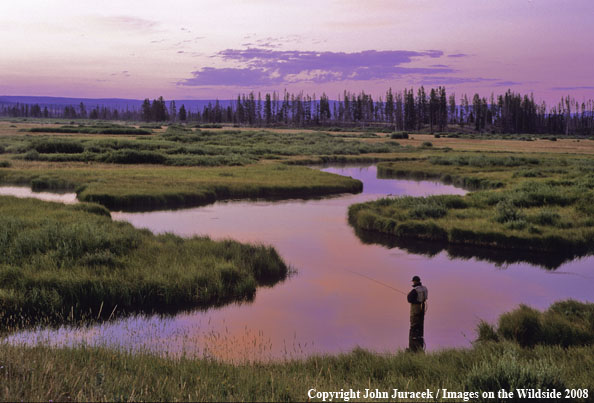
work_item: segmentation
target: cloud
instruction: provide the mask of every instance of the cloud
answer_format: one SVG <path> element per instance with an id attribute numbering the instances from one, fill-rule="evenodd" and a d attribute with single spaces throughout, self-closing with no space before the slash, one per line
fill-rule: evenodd
<path id="1" fill-rule="evenodd" d="M 179 84 L 189 86 L 200 86 L 205 85 L 222 86 L 226 85 L 233 86 L 266 85 L 276 84 L 281 82 L 279 78 L 271 77 L 267 72 L 262 69 L 244 68 L 218 68 L 206 67 L 201 70 L 193 73 L 194 77 L 183 81 Z"/>
<path id="2" fill-rule="evenodd" d="M 140 18 L 131 16 L 106 16 L 104 17 L 96 17 L 101 24 L 106 25 L 113 29 L 137 31 L 152 31 L 158 26 L 158 22 Z"/>
<path id="3" fill-rule="evenodd" d="M 414 51 L 395 50 L 391 51 L 382 51 L 370 50 L 352 53 L 338 52 L 286 51 L 258 48 L 227 49 L 217 53 L 215 57 L 240 66 L 233 68 L 220 68 L 208 67 L 192 72 L 193 77 L 180 81 L 180 85 L 190 86 L 203 85 L 237 85 L 241 86 L 268 85 L 306 81 L 317 83 L 324 83 L 351 80 L 357 81 L 390 79 L 406 75 L 417 74 L 427 75 L 452 73 L 456 71 L 447 66 L 431 67 L 411 67 L 401 66 L 423 58 L 440 58 L 444 53 L 438 50 Z M 234 71 L 238 76 L 233 76 Z"/>
<path id="4" fill-rule="evenodd" d="M 458 84 L 471 83 L 492 82 L 498 80 L 493 78 L 471 77 L 458 77 L 436 76 L 431 76 L 433 77 L 422 78 L 417 81 L 417 84 L 426 85 L 454 85 Z"/>
<path id="5" fill-rule="evenodd" d="M 262 48 L 279 48 L 284 45 L 295 44 L 301 44 L 307 41 L 305 36 L 294 34 L 290 35 L 281 36 L 273 37 L 275 36 L 270 36 L 263 38 L 258 39 L 252 38 L 254 41 L 254 46 Z"/>
<path id="6" fill-rule="evenodd" d="M 264 48 L 270 48 L 272 49 L 281 47 L 281 44 L 273 42 L 268 42 L 259 40 L 257 43 L 258 46 Z"/>
<path id="7" fill-rule="evenodd" d="M 452 58 L 458 58 L 469 57 L 470 55 L 462 53 L 457 53 L 459 54 L 453 54 L 447 55 L 447 57 Z"/>
<path id="8" fill-rule="evenodd" d="M 515 86 L 524 84 L 522 82 L 510 81 L 500 81 L 496 83 L 493 85 L 501 87 L 502 86 Z"/>
<path id="9" fill-rule="evenodd" d="M 114 77 L 118 76 L 125 77 L 130 77 L 130 74 L 128 70 L 126 70 L 119 72 L 110 74 L 110 76 Z"/>
<path id="10" fill-rule="evenodd" d="M 553 87 L 550 89 L 557 91 L 565 91 L 584 90 L 594 90 L 594 86 L 571 86 L 567 87 Z"/>

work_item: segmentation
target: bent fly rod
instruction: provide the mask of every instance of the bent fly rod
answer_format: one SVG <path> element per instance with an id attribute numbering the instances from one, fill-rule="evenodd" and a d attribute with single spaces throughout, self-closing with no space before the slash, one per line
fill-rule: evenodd
<path id="1" fill-rule="evenodd" d="M 391 289 L 404 295 L 407 295 L 407 293 L 395 288 L 390 285 L 380 281 L 368 276 L 352 270 L 347 269 L 345 270 L 349 272 L 367 279 L 383 286 Z"/>

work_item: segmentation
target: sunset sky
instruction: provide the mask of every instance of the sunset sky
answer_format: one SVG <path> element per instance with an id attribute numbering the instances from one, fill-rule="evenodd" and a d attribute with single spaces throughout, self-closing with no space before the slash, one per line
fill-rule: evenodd
<path id="1" fill-rule="evenodd" d="M 507 91 L 533 92 L 538 100 L 557 101 L 562 95 L 571 94 L 578 98 L 594 98 L 594 2 L 590 0 L 372 0 L 300 1 L 284 0 L 143 0 L 115 1 L 20 0 L 0 2 L 0 95 L 24 95 L 82 97 L 154 98 L 162 94 L 167 99 L 233 99 L 238 93 L 282 91 L 328 94 L 333 99 L 344 90 L 368 92 L 377 97 L 392 88 L 445 85 L 449 92 L 491 94 Z"/>

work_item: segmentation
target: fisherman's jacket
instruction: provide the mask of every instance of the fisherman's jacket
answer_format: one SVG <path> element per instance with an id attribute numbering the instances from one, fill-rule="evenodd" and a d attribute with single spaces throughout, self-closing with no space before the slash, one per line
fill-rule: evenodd
<path id="1" fill-rule="evenodd" d="M 421 284 L 418 284 L 420 285 L 414 287 L 409 293 L 407 297 L 408 302 L 412 304 L 421 304 L 425 302 L 428 298 L 428 291 L 426 287 Z"/>

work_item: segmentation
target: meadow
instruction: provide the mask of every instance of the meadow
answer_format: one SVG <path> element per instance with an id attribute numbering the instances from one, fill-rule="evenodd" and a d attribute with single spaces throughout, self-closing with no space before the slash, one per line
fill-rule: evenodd
<path id="1" fill-rule="evenodd" d="M 215 126 L 195 127 L 185 125 L 147 126 L 84 122 L 80 124 L 40 121 L 15 123 L 2 121 L 0 127 L 0 183 L 28 185 L 35 190 L 75 191 L 80 201 L 99 204 L 111 210 L 143 210 L 168 209 L 208 204 L 218 200 L 244 198 L 304 198 L 360 191 L 363 185 L 358 181 L 308 168 L 302 165 L 328 162 L 333 163 L 378 162 L 378 176 L 438 180 L 472 190 L 465 196 L 450 196 L 387 198 L 350 207 L 349 220 L 364 241 L 380 234 L 384 243 L 398 242 L 407 249 L 412 241 L 431 243 L 430 247 L 416 248 L 431 253 L 446 248 L 461 256 L 505 257 L 514 253 L 542 257 L 546 267 L 556 268 L 560 262 L 592 252 L 594 242 L 594 163 L 589 156 L 594 142 L 586 139 L 561 139 L 554 141 L 517 135 L 475 139 L 466 136 L 389 133 L 364 131 L 277 130 Z M 510 149 L 512 144 L 516 152 L 492 150 Z"/>
<path id="2" fill-rule="evenodd" d="M 509 248 L 541 255 L 552 251 L 563 260 L 591 253 L 594 239 L 594 164 L 589 156 L 594 150 L 593 141 L 447 138 L 423 134 L 394 139 L 388 133 L 245 129 L 210 127 L 142 127 L 36 122 L 18 123 L 0 122 L 0 183 L 27 185 L 37 190 L 75 190 L 81 203 L 72 206 L 0 196 L 0 308 L 4 333 L 31 326 L 94 322 L 137 312 L 170 314 L 185 309 L 205 308 L 253 298 L 258 286 L 270 286 L 286 278 L 290 270 L 275 250 L 267 246 L 154 234 L 110 219 L 110 210 L 149 210 L 200 205 L 223 199 L 313 197 L 361 190 L 361 182 L 302 166 L 322 162 L 376 162 L 381 176 L 437 180 L 472 190 L 465 196 L 387 198 L 350 207 L 349 220 L 358 233 L 378 234 L 394 241 L 409 240 L 471 248 L 460 253 L 475 256 L 479 247 L 496 255 Z M 172 358 L 85 346 L 72 348 L 26 347 L 0 343 L 0 400 L 242 400 L 288 401 L 307 400 L 307 390 L 377 389 L 487 391 L 520 387 L 588 389 L 592 393 L 594 315 L 593 305 L 567 301 L 555 303 L 544 313 L 524 306 L 501 316 L 497 324 L 479 323 L 477 341 L 472 348 L 443 350 L 426 354 L 378 354 L 359 349 L 345 354 L 266 363 L 227 364 L 209 359 Z"/>
<path id="3" fill-rule="evenodd" d="M 13 161 L 10 168 L 0 170 L 0 183 L 28 185 L 35 190 L 75 190 L 80 201 L 100 203 L 112 210 L 144 210 L 167 209 L 208 204 L 217 200 L 237 198 L 296 198 L 317 197 L 330 194 L 360 191 L 362 186 L 360 182 L 300 166 L 289 166 L 281 164 L 262 164 L 239 167 L 207 167 L 199 168 L 131 165 L 68 163 L 48 163 Z"/>
<path id="4" fill-rule="evenodd" d="M 0 309 L 2 323 L 21 326 L 99 320 L 134 312 L 177 312 L 184 309 L 204 308 L 253 298 L 257 286 L 275 283 L 285 278 L 290 270 L 271 247 L 240 244 L 231 240 L 216 242 L 206 238 L 182 239 L 172 235 L 156 236 L 123 223 L 111 221 L 109 210 L 149 210 L 207 204 L 220 199 L 313 197 L 361 190 L 362 182 L 297 165 L 282 164 L 277 160 L 324 152 L 332 155 L 342 153 L 358 155 L 367 151 L 385 152 L 400 145 L 373 145 L 320 133 L 308 134 L 221 130 L 217 133 L 182 127 L 147 128 L 157 133 L 136 137 L 138 128 L 119 125 L 36 125 L 15 127 L 0 137 L 0 183 L 29 185 L 34 190 L 75 190 L 81 204 L 70 206 L 4 197 L 0 198 L 1 223 L 0 228 L 1 270 Z M 172 158 L 184 158 L 192 163 L 170 164 Z M 245 165 L 228 164 L 228 158 L 250 162 Z M 213 158 L 205 167 L 197 159 Z"/>
<path id="5" fill-rule="evenodd" d="M 593 252 L 594 241 L 594 209 L 594 161 L 589 157 L 570 154 L 458 152 L 452 150 L 439 153 L 426 153 L 424 158 L 406 161 L 383 162 L 378 164 L 378 175 L 386 177 L 438 180 L 472 190 L 466 196 L 447 196 L 388 198 L 349 207 L 349 220 L 357 229 L 380 233 L 396 238 L 426 240 L 458 245 L 561 254 L 569 258 Z"/>
<path id="6" fill-rule="evenodd" d="M 150 131 L 133 127 L 117 125 L 95 125 L 91 126 L 83 125 L 78 126 L 64 125 L 58 127 L 36 126 L 25 129 L 14 136 L 4 136 L 0 141 L 5 153 L 15 154 L 14 158 L 33 161 L 68 162 L 74 161 L 125 164 L 152 164 L 178 166 L 231 166 L 244 165 L 264 160 L 280 160 L 293 156 L 318 155 L 357 155 L 373 153 L 386 153 L 395 151 L 400 147 L 397 142 L 374 143 L 348 140 L 352 136 L 337 135 L 316 131 L 306 133 L 252 129 L 244 130 L 226 128 L 222 130 L 209 130 L 178 125 L 172 125 L 163 130 Z M 354 138 L 377 138 L 377 135 L 367 133 Z M 112 136 L 138 134 L 142 136 Z M 58 135 L 65 133 L 72 134 L 67 137 Z M 52 133 L 46 136 L 38 133 Z M 101 135 L 113 135 L 108 137 Z"/>
<path id="7" fill-rule="evenodd" d="M 524 306 L 502 315 L 496 326 L 482 322 L 478 330 L 479 338 L 471 349 L 450 349 L 424 354 L 407 353 L 402 351 L 391 354 L 379 354 L 360 349 L 334 356 L 314 356 L 307 359 L 264 363 L 227 364 L 208 359 L 175 359 L 145 354 L 83 346 L 74 348 L 25 347 L 0 344 L 0 400 L 107 401 L 306 401 L 310 390 L 322 391 L 359 390 L 364 393 L 365 389 L 416 391 L 445 389 L 462 393 L 481 392 L 513 391 L 517 388 L 555 389 L 565 394 L 565 388 L 579 390 L 583 397 L 571 401 L 590 401 L 594 388 L 594 352 L 592 343 L 594 332 L 594 304 L 565 301 L 553 304 L 546 312 L 540 312 Z M 417 401 L 464 401 L 462 395 L 456 399 L 421 399 Z M 479 397 L 470 401 L 504 401 L 500 399 L 484 400 Z"/>
<path id="8" fill-rule="evenodd" d="M 79 200 L 99 203 L 111 209 L 144 210 L 193 206 L 210 203 L 216 200 L 235 198 L 278 198 L 315 197 L 331 194 L 361 191 L 361 182 L 282 162 L 296 162 L 301 165 L 312 159 L 316 162 L 320 155 L 339 159 L 353 156 L 380 155 L 401 149 L 396 142 L 372 144 L 354 139 L 335 137 L 325 133 L 280 133 L 265 131 L 220 130 L 215 132 L 182 127 L 170 127 L 149 136 L 133 137 L 82 133 L 42 135 L 32 132 L 35 126 L 23 132 L 12 132 L 0 137 L 0 149 L 2 153 L 0 176 L 0 183 L 29 185 L 35 190 L 76 190 Z M 60 126 L 44 130 L 60 130 Z"/>

